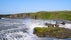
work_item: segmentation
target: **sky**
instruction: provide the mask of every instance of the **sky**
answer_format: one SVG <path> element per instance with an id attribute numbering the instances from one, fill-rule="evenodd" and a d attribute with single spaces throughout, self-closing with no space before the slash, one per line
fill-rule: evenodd
<path id="1" fill-rule="evenodd" d="M 71 10 L 71 0 L 0 0 L 0 14 L 10 14 L 19 13 L 32 12 L 45 11 L 58 11 L 67 10 Z"/>

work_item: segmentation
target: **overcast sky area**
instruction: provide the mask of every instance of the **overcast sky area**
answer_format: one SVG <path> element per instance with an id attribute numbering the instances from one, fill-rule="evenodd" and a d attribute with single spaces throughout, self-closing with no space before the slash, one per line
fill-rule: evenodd
<path id="1" fill-rule="evenodd" d="M 0 14 L 10 14 L 19 13 L 32 12 L 45 11 L 56 11 L 67 10 L 71 10 L 71 0 L 0 0 Z"/>

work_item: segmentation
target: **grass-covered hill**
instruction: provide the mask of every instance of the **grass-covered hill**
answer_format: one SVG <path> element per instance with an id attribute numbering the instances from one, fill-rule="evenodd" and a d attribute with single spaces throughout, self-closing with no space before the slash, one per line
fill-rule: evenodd
<path id="1" fill-rule="evenodd" d="M 40 12 L 28 13 L 24 13 L 12 14 L 4 17 L 13 18 L 26 18 L 27 17 L 39 19 L 62 19 L 67 20 L 71 20 L 71 11 L 49 11 L 51 12 L 45 11 L 40 11 Z"/>
<path id="2" fill-rule="evenodd" d="M 36 16 L 36 18 L 41 19 L 60 19 L 71 20 L 71 11 L 60 11 L 50 12 L 40 11 L 42 12 L 38 12 L 34 14 L 31 14 L 32 17 Z"/>

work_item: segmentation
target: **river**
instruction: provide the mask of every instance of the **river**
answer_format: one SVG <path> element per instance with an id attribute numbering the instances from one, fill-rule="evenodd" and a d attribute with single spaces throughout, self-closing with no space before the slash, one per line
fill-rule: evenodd
<path id="1" fill-rule="evenodd" d="M 56 22 L 52 20 L 46 20 L 48 21 L 44 20 L 37 20 L 28 18 L 22 19 L 10 19 L 6 18 L 4 19 L 0 19 L 0 40 L 71 40 L 71 38 L 65 39 L 49 38 L 50 37 L 46 38 L 41 38 L 33 34 L 34 28 L 37 27 L 48 27 L 44 25 L 44 22 L 46 22 L 54 24 Z"/>

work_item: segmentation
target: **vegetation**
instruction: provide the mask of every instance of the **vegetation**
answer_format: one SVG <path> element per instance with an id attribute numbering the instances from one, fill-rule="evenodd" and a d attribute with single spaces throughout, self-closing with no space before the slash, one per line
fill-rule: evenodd
<path id="1" fill-rule="evenodd" d="M 53 27 L 43 28 L 37 27 L 35 28 L 34 29 L 34 34 L 35 34 L 40 37 L 49 37 L 62 38 L 71 38 L 71 29 L 62 28 L 58 27 Z"/>
<path id="2" fill-rule="evenodd" d="M 36 19 L 54 19 L 52 20 L 56 19 L 60 20 L 59 19 L 67 20 L 71 20 L 71 11 L 53 11 L 49 12 L 45 11 L 39 11 L 41 12 L 29 13 L 24 13 L 12 14 L 8 16 L 5 17 L 12 18 L 23 18 L 27 17 L 34 18 L 36 17 Z M 2 16 L 0 16 L 0 17 L 4 17 Z M 5 15 L 4 14 L 4 16 L 5 16 Z"/>
<path id="3" fill-rule="evenodd" d="M 37 12 L 35 16 L 37 16 L 37 18 L 48 19 L 60 19 L 67 20 L 71 20 L 71 11 L 59 11 L 55 12 Z M 32 16 L 32 15 L 31 14 L 31 16 Z"/>
<path id="4" fill-rule="evenodd" d="M 0 19 L 2 17 L 6 17 L 10 15 L 4 15 L 0 14 Z"/>

